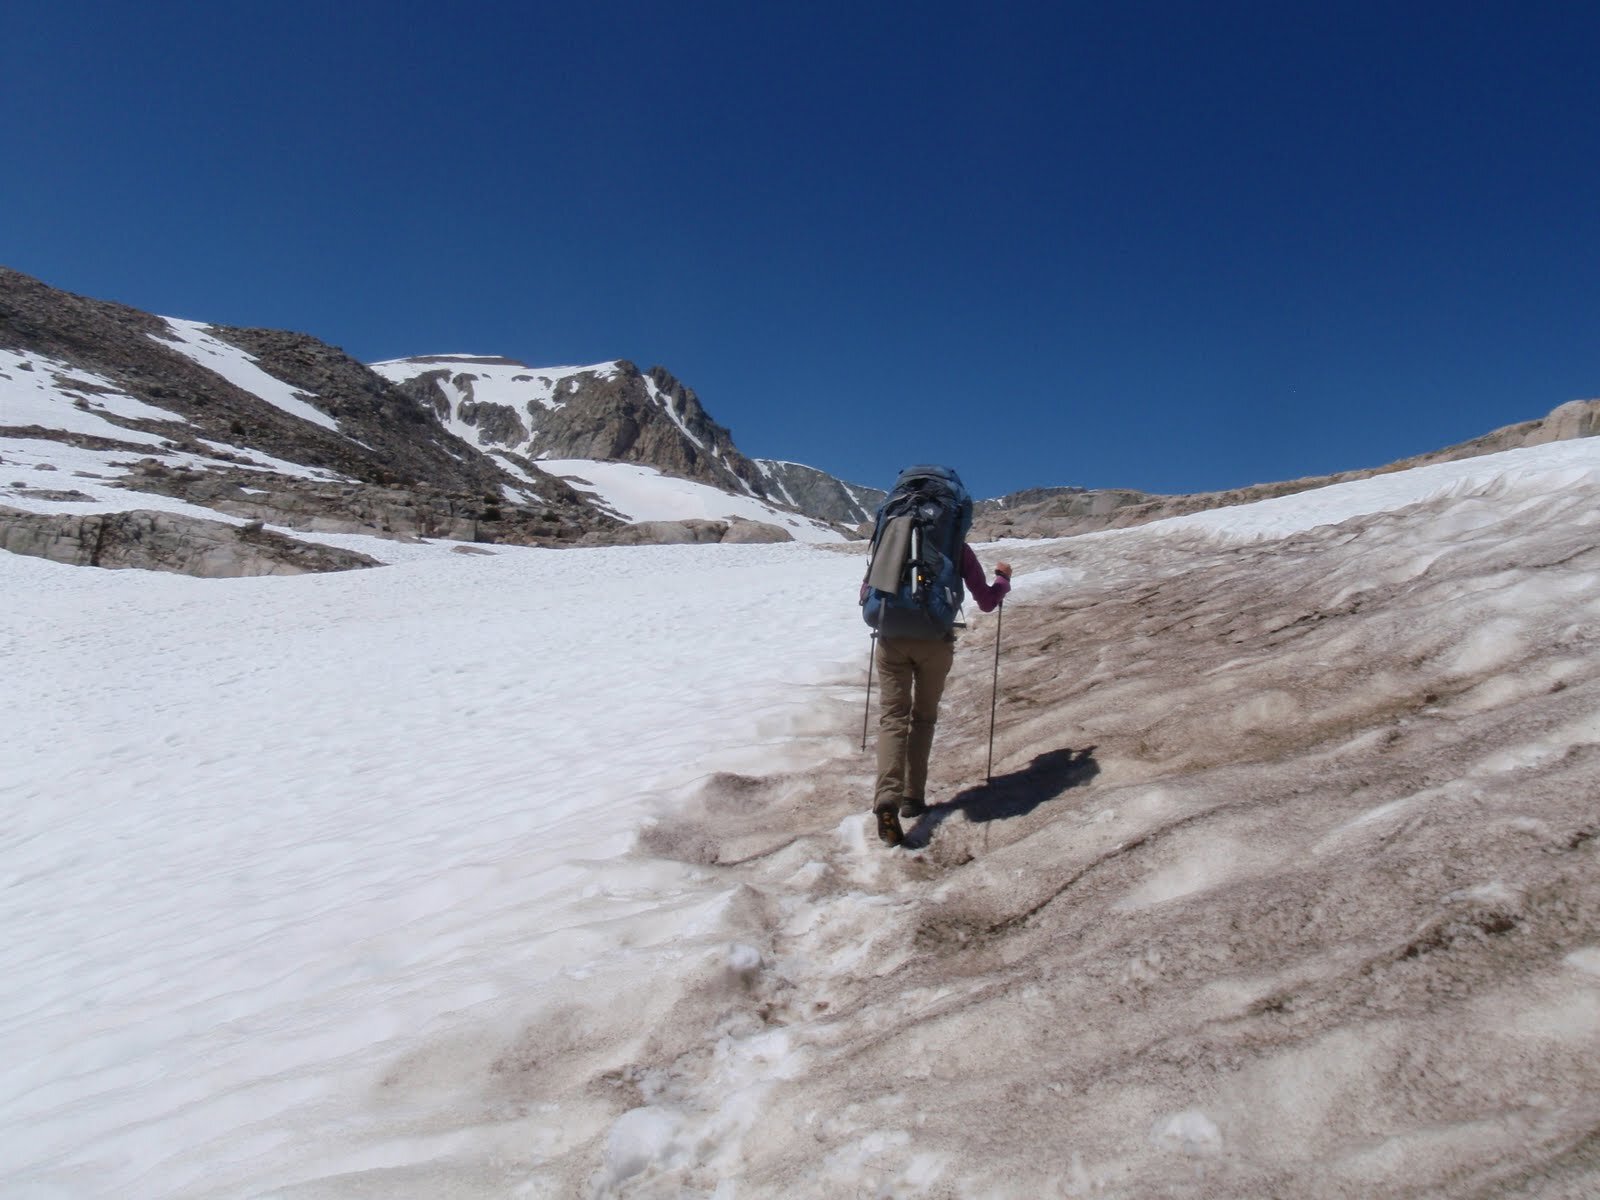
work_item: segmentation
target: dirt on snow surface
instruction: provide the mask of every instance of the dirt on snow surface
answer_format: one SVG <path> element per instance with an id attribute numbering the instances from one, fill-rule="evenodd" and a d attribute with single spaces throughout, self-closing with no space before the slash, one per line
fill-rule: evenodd
<path id="1" fill-rule="evenodd" d="M 11 593 L 0 633 L 18 689 L 0 700 L 15 755 L 1 856 L 0 1117 L 10 1132 L 0 1183 L 7 1195 L 214 1197 L 1018 1198 L 1594 1197 L 1600 1189 L 1600 442 L 1586 439 L 1239 509 L 1087 537 L 979 548 L 1017 566 L 1004 617 L 971 615 L 943 708 L 926 813 L 891 851 L 869 829 L 870 755 L 859 750 L 867 640 L 853 605 L 862 552 L 805 546 L 671 546 L 459 556 L 444 546 L 381 544 L 394 566 L 322 576 L 215 581 L 0 558 Z M 1001 643 L 992 782 L 985 782 L 996 636 Z"/>
<path id="2" fill-rule="evenodd" d="M 690 811 L 659 822 L 645 846 L 692 859 L 746 892 L 731 921 L 753 952 L 736 976 L 745 1020 L 768 1027 L 770 1086 L 757 1111 L 717 1114 L 739 1130 L 741 1195 L 1318 1197 L 1591 1196 L 1600 1192 L 1600 555 L 1593 498 L 1482 496 L 1371 516 L 1260 544 L 1175 532 L 1005 548 L 1017 564 L 1018 601 L 1006 612 L 994 780 L 984 782 L 995 620 L 987 617 L 964 637 L 936 746 L 934 808 L 909 830 L 907 850 L 880 851 L 856 814 L 871 782 L 858 759 L 790 778 L 713 778 Z M 728 1017 L 731 982 L 711 980 L 654 1024 L 628 1080 L 664 1142 L 684 1131 L 683 1162 L 612 1163 L 618 1194 L 662 1197 L 713 1191 L 715 1170 L 690 1166 L 705 1081 L 722 1071 L 713 1027 Z"/>

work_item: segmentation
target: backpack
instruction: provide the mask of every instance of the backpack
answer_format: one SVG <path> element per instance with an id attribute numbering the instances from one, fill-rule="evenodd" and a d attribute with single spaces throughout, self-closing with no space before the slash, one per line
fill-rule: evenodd
<path id="1" fill-rule="evenodd" d="M 973 518 L 973 500 L 952 468 L 922 464 L 903 470 L 877 513 L 867 574 L 862 593 L 863 619 L 881 636 L 894 638 L 945 639 L 954 630 L 965 595 L 961 569 L 963 549 Z"/>

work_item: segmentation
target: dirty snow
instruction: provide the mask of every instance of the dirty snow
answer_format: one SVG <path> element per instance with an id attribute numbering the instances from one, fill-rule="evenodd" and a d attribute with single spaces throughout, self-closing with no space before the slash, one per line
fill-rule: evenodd
<path id="1" fill-rule="evenodd" d="M 872 770 L 856 749 L 866 644 L 853 602 L 861 555 L 799 544 L 443 554 L 438 546 L 390 547 L 396 566 L 344 575 L 225 581 L 81 569 L 0 555 L 7 746 L 0 837 L 0 1192 L 21 1196 L 545 1197 L 1588 1196 L 1600 1185 L 1600 835 L 1593 799 L 1600 781 L 1599 439 L 1497 455 L 1496 471 L 1389 483 L 1388 500 L 1331 489 L 1261 513 L 1004 548 L 1019 570 L 1005 616 L 993 782 L 984 782 L 995 615 L 973 615 L 947 694 L 926 815 L 901 851 L 878 846 L 862 812 Z"/>

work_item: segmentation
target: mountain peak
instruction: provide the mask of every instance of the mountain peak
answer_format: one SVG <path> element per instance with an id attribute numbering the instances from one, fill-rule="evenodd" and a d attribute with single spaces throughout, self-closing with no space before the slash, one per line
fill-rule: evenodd
<path id="1" fill-rule="evenodd" d="M 381 362 L 372 368 L 434 414 L 450 430 L 485 453 L 531 461 L 581 459 L 631 463 L 652 467 L 667 475 L 704 483 L 741 495 L 769 499 L 760 469 L 734 446 L 729 430 L 711 420 L 696 394 L 661 365 L 642 371 L 628 359 L 584 366 L 539 368 L 506 357 L 434 354 Z"/>

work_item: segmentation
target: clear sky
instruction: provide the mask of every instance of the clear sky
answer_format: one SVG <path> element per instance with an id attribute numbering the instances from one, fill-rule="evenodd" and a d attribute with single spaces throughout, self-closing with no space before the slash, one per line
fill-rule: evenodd
<path id="1" fill-rule="evenodd" d="M 885 486 L 907 461 L 950 461 L 980 496 L 1053 483 L 1187 492 L 1380 464 L 1600 393 L 1600 5 L 1584 3 L 816 3 L 159 3 L 10 0 L 0 11 L 0 261 L 73 291 L 206 321 L 304 329 L 366 360 L 436 352 L 500 353 L 542 366 L 622 358 L 666 366 L 692 387 L 747 454 L 806 461 L 852 480 Z"/>

